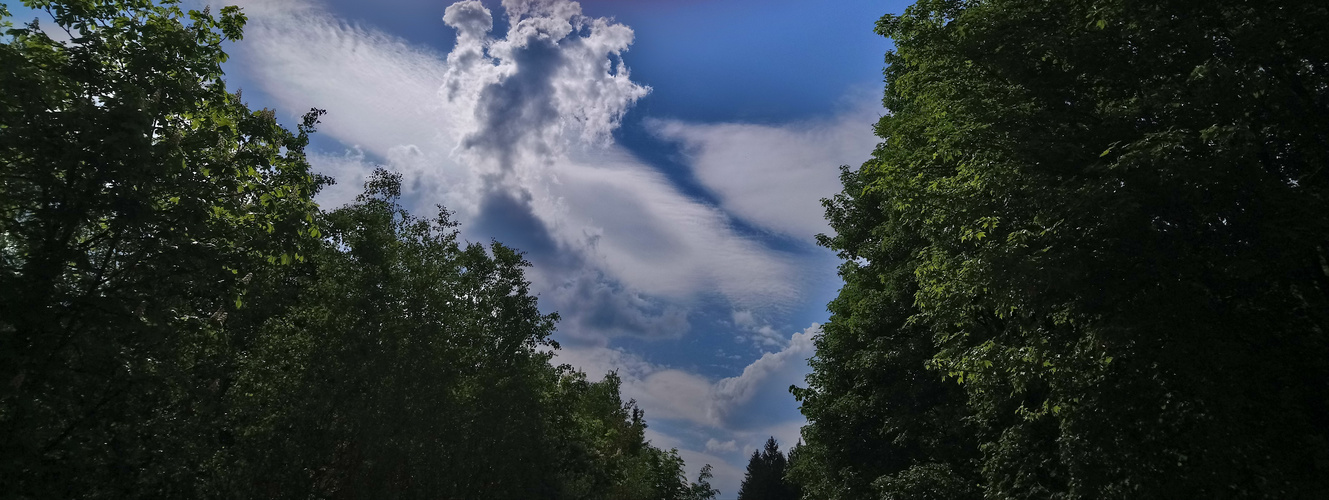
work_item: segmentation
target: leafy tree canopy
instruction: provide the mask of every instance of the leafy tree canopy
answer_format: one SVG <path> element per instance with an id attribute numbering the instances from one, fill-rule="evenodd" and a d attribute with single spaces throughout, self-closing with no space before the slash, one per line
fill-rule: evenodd
<path id="1" fill-rule="evenodd" d="M 3 496 L 115 496 L 182 483 L 203 472 L 176 458 L 198 444 L 196 436 L 215 436 L 211 426 L 221 416 L 215 404 L 226 387 L 218 373 L 233 342 L 222 332 L 225 315 L 241 306 L 243 285 L 251 270 L 295 262 L 317 241 L 312 196 L 324 181 L 311 174 L 302 152 L 317 113 L 309 114 L 296 134 L 279 127 L 270 112 L 248 110 L 221 80 L 222 42 L 238 38 L 245 17 L 235 8 L 185 14 L 172 2 L 124 1 L 70 2 L 30 1 L 27 6 L 49 10 L 71 41 L 54 41 L 35 25 L 7 29 L 0 52 L 0 220 L 0 380 L 0 477 L 6 477 Z"/>
<path id="2" fill-rule="evenodd" d="M 876 126 L 883 141 L 865 165 L 842 173 L 845 190 L 825 204 L 834 233 L 820 242 L 841 254 L 844 285 L 820 338 L 807 389 L 795 389 L 809 422 L 803 459 L 793 472 L 812 498 L 1318 498 L 1329 494 L 1329 385 L 1329 247 L 1326 242 L 1329 146 L 1329 7 L 1315 1 L 1149 1 L 921 0 L 901 15 L 882 17 L 876 29 L 896 42 L 887 59 L 885 105 L 890 111 Z"/>

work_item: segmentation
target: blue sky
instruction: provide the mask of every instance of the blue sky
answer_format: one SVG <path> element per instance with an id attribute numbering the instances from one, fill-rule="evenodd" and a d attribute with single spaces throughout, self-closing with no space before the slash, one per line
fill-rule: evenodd
<path id="1" fill-rule="evenodd" d="M 558 361 L 580 366 L 594 378 L 618 369 L 626 397 L 635 398 L 646 412 L 649 438 L 662 448 L 678 447 L 692 475 L 704 462 L 714 465 L 722 498 L 734 498 L 749 453 L 772 434 L 787 448 L 804 422 L 786 388 L 802 381 L 826 304 L 840 287 L 834 255 L 813 245 L 813 235 L 827 230 L 818 200 L 838 191 L 838 166 L 861 164 L 877 142 L 870 127 L 880 115 L 882 57 L 890 42 L 871 33 L 878 16 L 903 10 L 906 2 L 889 0 L 502 0 L 233 0 L 251 17 L 245 40 L 229 48 L 228 81 L 254 107 L 273 107 L 289 126 L 311 106 L 329 111 L 311 148 L 314 167 L 340 181 L 318 200 L 329 207 L 351 201 L 368 171 L 381 164 L 405 174 L 405 202 L 422 215 L 440 203 L 457 212 L 465 237 L 473 241 L 499 240 L 524 250 L 535 265 L 528 273 L 544 310 L 561 313 Z M 12 8 L 18 20 L 32 17 L 24 8 Z"/>

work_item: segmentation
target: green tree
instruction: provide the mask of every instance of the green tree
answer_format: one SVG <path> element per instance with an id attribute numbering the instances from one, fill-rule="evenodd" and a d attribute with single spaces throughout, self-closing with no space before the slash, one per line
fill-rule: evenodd
<path id="1" fill-rule="evenodd" d="M 847 260 L 840 270 L 846 282 L 818 344 L 808 388 L 796 392 L 809 419 L 806 460 L 795 471 L 815 498 L 961 498 L 981 495 L 996 498 L 1317 498 L 1329 495 L 1329 340 L 1329 255 L 1324 167 L 1329 159 L 1329 7 L 1313 1 L 1144 1 L 924 0 L 877 25 L 897 46 L 887 57 L 885 105 L 891 111 L 876 127 L 884 141 L 860 170 L 844 172 L 845 191 L 826 204 L 835 235 L 821 240 Z"/>
<path id="2" fill-rule="evenodd" d="M 709 464 L 703 467 L 695 483 L 689 483 L 684 476 L 684 462 L 675 450 L 661 450 L 646 442 L 644 414 L 633 401 L 623 402 L 620 393 L 621 380 L 615 372 L 610 372 L 599 382 L 588 382 L 583 373 L 562 365 L 559 386 L 551 400 L 550 417 L 555 420 L 550 426 L 554 433 L 550 446 L 558 458 L 555 467 L 559 472 L 559 498 L 583 500 L 712 500 L 719 492 L 711 487 L 709 481 L 713 476 Z"/>
<path id="3" fill-rule="evenodd" d="M 270 111 L 250 111 L 222 82 L 223 42 L 238 39 L 245 20 L 237 8 L 222 8 L 219 18 L 206 12 L 182 12 L 172 1 L 112 0 L 61 2 L 30 0 L 25 5 L 50 12 L 58 29 L 72 34 L 68 42 L 53 41 L 35 24 L 7 29 L 0 41 L 0 201 L 0 453 L 1 498 L 189 496 L 212 475 L 212 452 L 230 438 L 219 431 L 235 350 L 249 340 L 232 336 L 221 326 L 237 306 L 250 273 L 300 259 L 315 240 L 313 195 L 322 182 L 310 173 L 302 151 L 317 114 L 308 115 L 296 134 L 279 127 Z"/>
<path id="4" fill-rule="evenodd" d="M 792 446 L 787 454 L 787 461 L 783 479 L 790 489 L 791 492 L 789 498 L 797 500 L 803 498 L 803 492 L 802 483 L 796 471 L 799 469 L 799 462 L 804 460 L 803 456 L 805 452 L 805 447 L 801 441 Z"/>
<path id="5" fill-rule="evenodd" d="M 401 175 L 379 169 L 355 203 L 323 214 L 321 220 L 327 244 L 311 253 L 306 262 L 257 279 L 253 302 L 280 304 L 274 312 L 255 305 L 259 342 L 248 352 L 229 400 L 238 436 L 229 477 L 243 496 L 546 499 L 683 500 L 702 487 L 687 483 L 677 450 L 662 451 L 645 442 L 645 416 L 634 402 L 621 400 L 619 376 L 611 372 L 597 383 L 567 366 L 550 366 L 551 333 L 557 317 L 540 313 L 523 275 L 526 262 L 519 253 L 502 245 L 459 244 L 456 228 L 445 209 L 432 221 L 414 217 L 399 204 Z"/>
<path id="6" fill-rule="evenodd" d="M 562 365 L 559 383 L 551 398 L 550 427 L 555 432 L 551 445 L 556 452 L 561 487 L 560 498 L 585 499 L 648 498 L 652 496 L 655 480 L 650 478 L 645 458 L 650 452 L 644 436 L 645 427 L 644 414 L 633 401 L 623 402 L 620 393 L 621 380 L 615 372 L 610 372 L 600 382 L 589 382 L 584 374 Z"/>
<path id="7" fill-rule="evenodd" d="M 925 367 L 936 351 L 929 330 L 909 321 L 918 312 L 913 300 L 917 289 L 910 262 L 919 240 L 907 231 L 906 221 L 885 210 L 886 197 L 868 187 L 869 173 L 842 169 L 843 193 L 828 201 L 828 218 L 837 235 L 819 238 L 822 244 L 837 251 L 845 261 L 839 268 L 845 285 L 828 307 L 832 314 L 817 340 L 806 389 L 792 388 L 809 423 L 802 430 L 804 445 L 799 448 L 801 458 L 790 467 L 789 476 L 802 487 L 805 497 L 820 499 L 852 499 L 876 496 L 875 482 L 900 474 L 952 471 L 932 483 L 940 485 L 956 483 L 952 475 L 959 474 L 960 482 L 976 483 L 977 439 L 962 388 Z M 969 499 L 980 497 L 975 490 L 938 490 L 940 498 Z"/>
<path id="8" fill-rule="evenodd" d="M 711 464 L 705 464 L 699 471 L 697 480 L 689 486 L 687 493 L 682 497 L 686 500 L 712 500 L 722 492 L 713 488 L 709 481 L 714 478 L 713 471 Z"/>
<path id="9" fill-rule="evenodd" d="M 540 314 L 522 272 L 527 263 L 517 252 L 502 245 L 461 244 L 446 210 L 433 220 L 417 219 L 399 205 L 400 175 L 378 170 L 355 203 L 324 214 L 325 236 L 330 242 L 309 256 L 311 269 L 297 286 L 298 300 L 288 309 L 264 322 L 260 341 L 245 363 L 243 375 L 232 395 L 244 424 L 239 444 L 245 466 L 237 472 L 258 487 L 255 496 L 506 498 L 552 498 L 557 486 L 545 416 L 556 402 L 548 400 L 556 377 L 546 350 L 557 316 Z"/>
<path id="10" fill-rule="evenodd" d="M 223 43 L 239 39 L 245 18 L 237 8 L 185 13 L 171 0 L 30 0 L 24 4 L 47 11 L 70 40 L 54 41 L 36 24 L 6 30 L 0 42 L 0 284 L 0 498 L 249 497 L 676 500 L 713 497 L 706 468 L 696 484 L 687 483 L 677 450 L 661 450 L 644 441 L 645 417 L 632 401 L 623 403 L 616 374 L 591 384 L 575 369 L 551 366 L 555 315 L 541 313 L 525 279 L 522 253 L 498 243 L 463 245 L 446 209 L 433 219 L 414 217 L 401 206 L 401 176 L 379 169 L 354 204 L 321 213 L 311 198 L 329 179 L 311 174 L 303 151 L 321 110 L 309 113 L 294 134 L 277 125 L 272 111 L 250 111 L 222 81 Z"/>

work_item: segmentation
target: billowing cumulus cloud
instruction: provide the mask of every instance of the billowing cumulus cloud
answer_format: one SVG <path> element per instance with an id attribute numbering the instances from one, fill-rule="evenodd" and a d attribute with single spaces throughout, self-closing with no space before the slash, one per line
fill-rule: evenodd
<path id="1" fill-rule="evenodd" d="M 526 233 L 548 233 L 548 240 L 560 250 L 573 252 L 598 271 L 599 283 L 589 285 L 584 271 L 570 288 L 566 282 L 545 283 L 557 302 L 595 297 L 595 313 L 583 314 L 578 325 L 613 335 L 635 325 L 639 334 L 657 332 L 676 337 L 685 331 L 683 310 L 650 311 L 643 294 L 680 300 L 700 290 L 716 290 L 737 302 L 792 299 L 788 264 L 730 230 L 726 214 L 681 195 L 663 176 L 607 143 L 629 107 L 650 90 L 633 82 L 621 56 L 634 39 L 631 28 L 602 19 L 583 16 L 577 3 L 558 0 L 504 2 L 511 25 L 504 38 L 486 38 L 488 11 L 476 1 L 460 2 L 449 7 L 445 17 L 460 33 L 441 92 L 446 101 L 470 110 L 473 120 L 461 132 L 454 156 L 476 174 L 480 207 L 502 206 L 508 215 L 492 224 L 482 217 L 476 230 L 497 233 L 518 226 Z M 603 305 L 627 306 L 631 309 L 607 314 Z"/>
<path id="2" fill-rule="evenodd" d="M 488 173 L 526 175 L 545 170 L 573 139 L 586 143 L 604 143 L 629 108 L 650 90 L 633 82 L 620 56 L 633 41 L 632 29 L 603 19 L 583 16 L 577 3 L 557 0 L 505 2 L 511 26 L 504 38 L 490 39 L 487 34 L 492 27 L 492 15 L 479 1 L 469 0 L 448 6 L 443 21 L 458 31 L 458 44 L 448 56 L 448 71 L 441 93 L 448 102 L 461 104 L 461 110 L 470 110 L 474 119 L 463 130 L 458 154 L 464 156 L 473 168 L 490 168 Z"/>
<path id="3" fill-rule="evenodd" d="M 749 428 L 779 423 L 779 417 L 765 411 L 747 411 L 751 405 L 767 405 L 773 402 L 769 398 L 773 397 L 779 400 L 793 400 L 786 390 L 792 384 L 802 384 L 807 371 L 806 361 L 814 352 L 814 337 L 820 334 L 820 325 L 814 324 L 803 331 L 793 334 L 784 348 L 776 352 L 768 352 L 746 367 L 740 375 L 719 380 L 712 389 L 713 399 L 709 413 L 715 420 L 734 427 Z M 759 398 L 758 395 L 765 395 L 767 399 Z"/>

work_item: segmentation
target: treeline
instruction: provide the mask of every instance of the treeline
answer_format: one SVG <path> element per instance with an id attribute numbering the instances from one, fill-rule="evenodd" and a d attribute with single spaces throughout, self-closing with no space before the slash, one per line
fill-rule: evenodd
<path id="1" fill-rule="evenodd" d="M 679 455 L 647 444 L 643 412 L 621 398 L 614 373 L 595 383 L 570 367 L 550 365 L 556 316 L 540 314 L 522 271 L 529 263 L 503 244 L 462 244 L 445 209 L 432 219 L 413 216 L 399 205 L 401 177 L 378 170 L 354 204 L 321 212 L 311 198 L 331 180 L 312 174 L 304 152 L 319 113 L 312 111 L 294 133 L 279 126 L 270 110 L 249 110 L 222 80 L 223 42 L 240 39 L 245 19 L 237 8 L 184 13 L 170 0 L 25 1 L 50 12 L 71 41 L 55 42 L 35 25 L 8 28 L 0 44 L 0 498 L 368 498 L 701 500 L 715 497 L 707 468 L 695 484 L 686 480 Z"/>
<path id="2" fill-rule="evenodd" d="M 825 203 L 834 234 L 819 241 L 845 259 L 839 271 L 845 283 L 818 338 L 807 388 L 793 389 L 809 422 L 789 477 L 802 485 L 806 499 L 1329 499 L 1329 153 L 1329 3 L 1306 0 L 920 0 L 901 15 L 881 18 L 876 30 L 896 44 L 887 56 L 885 108 L 876 130 L 883 141 L 862 168 L 842 171 L 844 191 Z"/>

